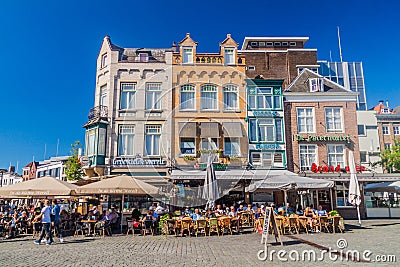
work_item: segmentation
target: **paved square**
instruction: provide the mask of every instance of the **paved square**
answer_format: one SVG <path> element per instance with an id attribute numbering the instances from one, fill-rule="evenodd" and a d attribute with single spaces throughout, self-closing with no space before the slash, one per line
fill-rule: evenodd
<path id="1" fill-rule="evenodd" d="M 271 265 L 270 260 L 260 261 L 257 256 L 258 251 L 264 250 L 264 245 L 260 244 L 261 236 L 254 233 L 247 232 L 241 235 L 231 235 L 205 237 L 143 236 L 136 235 L 135 237 L 122 235 L 102 238 L 80 238 L 66 237 L 64 243 L 49 246 L 43 245 L 34 245 L 32 237 L 26 237 L 0 241 L 0 266 L 161 266 L 262 266 Z M 289 257 L 289 252 L 295 259 L 296 253 L 290 251 L 302 252 L 306 250 L 314 250 L 319 255 L 319 250 L 327 248 L 337 249 L 337 239 L 346 239 L 347 247 L 342 251 L 357 250 L 361 252 L 368 250 L 372 251 L 371 259 L 375 259 L 375 255 L 396 255 L 396 261 L 400 261 L 399 237 L 400 227 L 400 220 L 368 220 L 363 222 L 363 229 L 359 229 L 356 221 L 346 221 L 348 231 L 343 234 L 330 234 L 324 233 L 312 234 L 286 235 L 282 237 L 285 246 L 273 244 L 268 245 L 268 251 L 274 250 L 278 251 L 282 249 L 287 252 L 283 258 L 289 260 L 283 263 L 274 254 L 273 265 L 296 266 L 330 266 L 333 262 L 326 254 L 323 261 L 312 262 L 308 261 L 296 262 Z M 335 263 L 341 266 L 396 266 L 396 263 L 374 263 L 342 261 Z M 275 241 L 271 234 L 268 238 L 269 242 Z"/>

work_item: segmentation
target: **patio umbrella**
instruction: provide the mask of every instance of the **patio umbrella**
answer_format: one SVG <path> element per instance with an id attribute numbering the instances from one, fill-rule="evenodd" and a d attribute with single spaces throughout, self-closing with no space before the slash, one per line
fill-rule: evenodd
<path id="1" fill-rule="evenodd" d="M 217 182 L 212 160 L 212 156 L 211 153 L 208 157 L 207 167 L 206 171 L 206 175 L 204 185 L 203 198 L 207 200 L 206 209 L 211 208 L 209 209 L 214 209 L 215 203 L 215 201 L 219 198 L 219 194 Z"/>
<path id="2" fill-rule="evenodd" d="M 0 188 L 0 196 L 3 196 L 11 198 L 23 198 L 28 197 L 35 198 L 39 197 L 56 196 L 63 196 L 74 195 L 78 187 L 76 185 L 51 177 L 42 177 L 40 178 L 34 179 L 11 185 Z"/>
<path id="3" fill-rule="evenodd" d="M 96 182 L 82 186 L 77 189 L 77 193 L 82 194 L 92 194 L 115 195 L 122 195 L 122 208 L 124 204 L 124 195 L 159 195 L 159 189 L 156 187 L 139 180 L 131 176 L 126 175 L 114 176 L 116 177 L 109 178 Z M 121 210 L 121 231 L 122 233 L 123 212 Z"/>
<path id="4" fill-rule="evenodd" d="M 393 182 L 385 182 L 369 184 L 365 186 L 365 191 L 370 192 L 385 192 L 396 193 L 400 193 L 400 181 L 397 181 Z"/>
<path id="5" fill-rule="evenodd" d="M 361 195 L 358 181 L 356 173 L 355 162 L 354 158 L 353 151 L 349 151 L 349 162 L 350 174 L 349 195 L 349 203 L 356 206 L 357 208 L 358 218 L 360 226 L 361 228 L 361 221 L 359 207 L 361 203 Z"/>

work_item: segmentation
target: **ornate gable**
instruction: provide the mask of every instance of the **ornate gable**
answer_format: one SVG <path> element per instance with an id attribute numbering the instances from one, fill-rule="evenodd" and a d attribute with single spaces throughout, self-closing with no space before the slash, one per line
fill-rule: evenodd
<path id="1" fill-rule="evenodd" d="M 186 35 L 184 39 L 180 42 L 178 43 L 180 47 L 181 46 L 197 46 L 198 43 L 193 40 L 190 36 L 190 33 L 186 33 Z"/>
<path id="2" fill-rule="evenodd" d="M 227 36 L 220 44 L 221 47 L 225 46 L 229 46 L 238 47 L 239 44 L 231 37 L 231 34 L 227 34 Z"/>

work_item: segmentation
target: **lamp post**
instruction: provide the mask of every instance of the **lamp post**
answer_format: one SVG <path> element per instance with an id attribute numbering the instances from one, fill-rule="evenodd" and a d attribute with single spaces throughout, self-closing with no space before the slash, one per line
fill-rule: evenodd
<path id="1" fill-rule="evenodd" d="M 0 169 L 1 176 L 0 183 L 0 187 L 4 186 L 3 185 L 3 174 L 8 171 L 5 169 Z"/>

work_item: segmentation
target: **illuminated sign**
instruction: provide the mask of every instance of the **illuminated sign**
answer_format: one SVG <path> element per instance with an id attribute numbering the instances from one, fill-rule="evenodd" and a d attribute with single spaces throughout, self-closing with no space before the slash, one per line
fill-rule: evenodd
<path id="1" fill-rule="evenodd" d="M 151 167 L 166 166 L 166 162 L 165 160 L 161 158 L 157 159 L 147 159 L 139 158 L 135 157 L 137 158 L 116 158 L 112 161 L 114 166 L 123 167 L 133 166 L 142 167 Z"/>
<path id="2" fill-rule="evenodd" d="M 333 136 L 321 135 L 311 135 L 303 136 L 296 134 L 296 139 L 297 141 L 316 142 L 321 142 L 334 141 L 339 142 L 344 141 L 350 143 L 351 140 L 349 135 L 337 135 Z"/>

